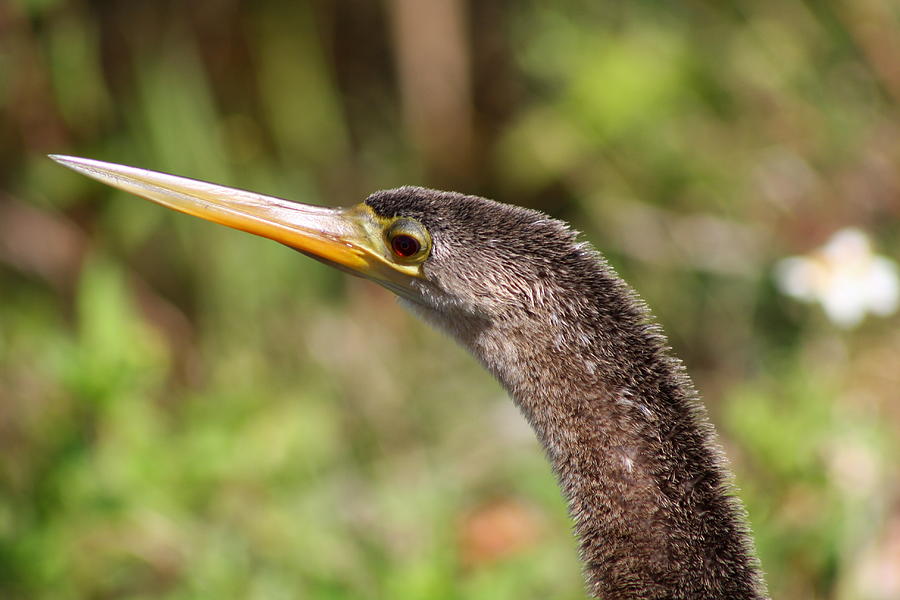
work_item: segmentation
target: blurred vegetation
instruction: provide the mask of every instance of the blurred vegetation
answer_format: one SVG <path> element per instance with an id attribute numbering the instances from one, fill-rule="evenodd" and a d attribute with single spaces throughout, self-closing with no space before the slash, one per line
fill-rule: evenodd
<path id="1" fill-rule="evenodd" d="M 0 16 L 0 597 L 14 599 L 177 598 L 582 598 L 580 569 L 564 506 L 538 446 L 501 389 L 460 350 L 401 311 L 386 291 L 329 270 L 273 243 L 178 215 L 68 172 L 44 158 L 47 153 L 68 153 L 163 170 L 309 202 L 350 205 L 376 189 L 412 183 L 451 188 L 541 209 L 574 223 L 648 299 L 699 386 L 732 462 L 774 598 L 900 598 L 900 447 L 900 318 L 870 319 L 854 330 L 837 329 L 818 308 L 783 297 L 772 282 L 772 266 L 780 257 L 808 252 L 846 224 L 868 231 L 881 255 L 900 255 L 900 7 L 889 0 L 679 2 L 562 0 L 554 3 L 417 0 L 311 2 L 4 0 Z"/>

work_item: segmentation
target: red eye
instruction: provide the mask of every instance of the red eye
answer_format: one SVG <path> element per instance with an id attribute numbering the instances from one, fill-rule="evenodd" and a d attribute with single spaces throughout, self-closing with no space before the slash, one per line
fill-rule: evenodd
<path id="1" fill-rule="evenodd" d="M 411 257 L 419 252 L 421 245 L 417 239 L 409 235 L 399 234 L 391 239 L 391 246 L 394 253 L 399 256 L 405 258 Z"/>

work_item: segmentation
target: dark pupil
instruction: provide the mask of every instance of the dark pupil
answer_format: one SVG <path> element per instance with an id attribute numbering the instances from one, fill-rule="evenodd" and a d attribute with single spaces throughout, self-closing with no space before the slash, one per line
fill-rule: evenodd
<path id="1" fill-rule="evenodd" d="M 398 255 L 404 257 L 408 257 L 417 253 L 420 248 L 419 242 L 411 236 L 407 235 L 398 235 L 391 240 L 393 251 Z"/>

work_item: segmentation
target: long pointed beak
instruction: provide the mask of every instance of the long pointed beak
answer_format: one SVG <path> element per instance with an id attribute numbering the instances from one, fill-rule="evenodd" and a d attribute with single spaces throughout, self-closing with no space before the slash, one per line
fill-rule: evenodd
<path id="1" fill-rule="evenodd" d="M 84 175 L 178 211 L 278 241 L 322 261 L 357 275 L 378 279 L 377 274 L 397 276 L 397 266 L 385 264 L 385 259 L 372 242 L 372 216 L 367 207 L 329 208 L 292 202 L 287 200 L 205 182 L 143 169 L 77 157 L 50 155 L 53 160 Z"/>

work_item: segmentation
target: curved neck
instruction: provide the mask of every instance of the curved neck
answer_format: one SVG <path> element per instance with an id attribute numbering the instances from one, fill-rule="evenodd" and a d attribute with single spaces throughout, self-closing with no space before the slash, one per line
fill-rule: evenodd
<path id="1" fill-rule="evenodd" d="M 590 592 L 601 598 L 761 598 L 765 596 L 740 500 L 730 495 L 728 476 L 710 428 L 678 363 L 663 355 L 661 340 L 651 333 L 604 328 L 626 339 L 600 339 L 583 330 L 545 331 L 540 336 L 531 322 L 529 340 L 542 339 L 543 344 L 516 345 L 515 356 L 496 351 L 498 347 L 515 345 L 524 324 L 520 323 L 511 330 L 502 326 L 493 332 L 485 332 L 479 343 L 491 352 L 479 352 L 483 361 L 501 380 L 531 424 L 549 456 L 575 523 Z M 602 357 L 616 356 L 615 365 Z M 627 354 L 615 349 L 627 345 Z"/>
<path id="2" fill-rule="evenodd" d="M 604 273 L 604 289 L 593 292 L 604 299 L 604 307 L 576 307 L 560 304 L 507 314 L 462 331 L 452 325 L 465 320 L 436 319 L 474 353 L 504 385 L 534 429 L 550 459 L 574 521 L 590 594 L 607 599 L 624 598 L 758 599 L 767 596 L 740 501 L 731 495 L 729 478 L 711 429 L 679 362 L 666 355 L 663 336 L 647 322 L 646 310 L 614 275 Z M 547 303 L 561 295 L 549 294 Z"/>

